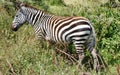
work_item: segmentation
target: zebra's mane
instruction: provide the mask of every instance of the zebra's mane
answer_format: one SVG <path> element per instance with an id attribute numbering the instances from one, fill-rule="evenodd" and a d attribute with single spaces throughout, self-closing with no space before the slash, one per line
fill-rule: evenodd
<path id="1" fill-rule="evenodd" d="M 44 13 L 49 15 L 53 15 L 53 13 L 48 13 L 48 12 L 37 8 L 28 4 L 24 3 L 23 4 L 22 2 L 21 7 L 23 6 L 27 8 L 30 8 L 34 10 L 40 11 Z"/>
<path id="2" fill-rule="evenodd" d="M 22 2 L 21 7 L 23 6 L 29 8 L 30 8 L 37 10 L 41 10 L 37 8 L 36 8 L 25 3 L 23 3 Z"/>

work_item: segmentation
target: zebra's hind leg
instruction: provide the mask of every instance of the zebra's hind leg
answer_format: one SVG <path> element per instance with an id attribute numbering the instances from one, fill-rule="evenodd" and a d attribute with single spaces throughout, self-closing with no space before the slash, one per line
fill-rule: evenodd
<path id="1" fill-rule="evenodd" d="M 76 48 L 76 52 L 78 55 L 78 67 L 82 68 L 83 70 L 83 66 L 82 63 L 85 56 L 84 53 L 84 49 L 83 45 L 79 44 L 74 42 L 75 48 Z"/>
<path id="2" fill-rule="evenodd" d="M 96 49 L 93 49 L 91 53 L 93 57 L 94 63 L 94 71 L 95 69 L 97 73 L 98 71 L 99 63 L 98 59 L 98 55 L 96 51 Z"/>
<path id="3" fill-rule="evenodd" d="M 83 69 L 83 64 L 82 63 L 85 56 L 84 54 L 84 50 L 82 49 L 77 49 L 78 58 L 79 58 L 78 62 L 78 66 Z"/>

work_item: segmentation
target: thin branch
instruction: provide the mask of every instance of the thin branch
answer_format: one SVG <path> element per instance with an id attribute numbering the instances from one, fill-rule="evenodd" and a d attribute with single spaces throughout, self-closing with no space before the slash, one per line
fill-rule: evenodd
<path id="1" fill-rule="evenodd" d="M 64 51 L 59 49 L 55 49 L 58 51 L 62 53 L 63 54 L 64 54 L 69 57 L 69 58 L 72 62 L 73 60 L 77 63 L 78 63 L 77 59 L 72 56 Z"/>
<path id="2" fill-rule="evenodd" d="M 13 68 L 10 62 L 6 59 L 7 62 L 9 66 L 12 73 L 12 75 L 16 75 L 16 73 L 15 73 Z"/>

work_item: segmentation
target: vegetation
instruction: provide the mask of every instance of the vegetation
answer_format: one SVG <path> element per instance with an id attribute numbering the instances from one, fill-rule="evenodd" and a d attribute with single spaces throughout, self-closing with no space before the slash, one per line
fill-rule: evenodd
<path id="1" fill-rule="evenodd" d="M 70 64 L 73 62 L 70 62 L 62 57 L 61 54 L 55 54 L 54 52 L 55 48 L 51 47 L 51 48 L 48 47 L 46 42 L 39 42 L 35 37 L 33 29 L 30 25 L 26 24 L 24 25 L 16 32 L 11 31 L 11 24 L 13 19 L 16 12 L 16 11 L 11 1 L 13 0 L 9 0 L 3 1 L 5 0 L 0 0 L 0 75 L 8 75 L 12 74 L 21 75 L 79 75 L 83 72 L 89 72 L 93 75 L 115 75 L 119 72 L 115 69 L 120 69 L 120 68 L 117 68 L 120 63 L 120 20 L 120 9 L 117 7 L 113 8 L 108 6 L 100 6 L 105 4 L 104 0 L 99 1 L 97 0 L 88 0 L 90 1 L 84 0 L 80 0 L 82 1 L 76 0 L 38 0 L 40 1 L 32 0 L 19 0 L 25 2 L 35 7 L 52 14 L 62 16 L 82 16 L 88 18 L 92 23 L 95 28 L 96 33 L 97 37 L 97 45 L 96 47 L 100 54 L 103 58 L 107 64 L 110 71 L 102 71 L 97 74 L 93 71 L 91 71 L 85 70 L 81 71 L 77 69 L 75 64 Z M 71 49 L 74 50 L 74 49 L 75 48 Z"/>

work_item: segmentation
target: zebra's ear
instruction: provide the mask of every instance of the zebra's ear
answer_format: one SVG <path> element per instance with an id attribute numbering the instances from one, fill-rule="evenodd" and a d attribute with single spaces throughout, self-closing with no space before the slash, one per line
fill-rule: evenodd
<path id="1" fill-rule="evenodd" d="M 24 3 L 20 2 L 13 2 L 15 9 L 17 9 L 17 10 L 21 8 L 22 5 L 23 7 Z"/>

